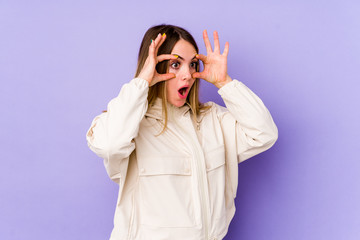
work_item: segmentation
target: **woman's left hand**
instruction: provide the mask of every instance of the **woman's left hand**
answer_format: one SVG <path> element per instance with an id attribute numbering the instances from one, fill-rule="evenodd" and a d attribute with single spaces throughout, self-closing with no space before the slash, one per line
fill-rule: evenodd
<path id="1" fill-rule="evenodd" d="M 196 72 L 192 74 L 192 78 L 201 78 L 213 84 L 219 88 L 232 81 L 231 77 L 227 73 L 227 57 L 229 50 L 229 43 L 227 42 L 225 43 L 225 47 L 222 55 L 220 52 L 220 48 L 219 37 L 217 31 L 214 31 L 214 52 L 209 39 L 206 30 L 204 30 L 203 33 L 204 42 L 206 47 L 207 52 L 207 56 L 201 54 L 197 54 L 196 57 L 202 61 L 205 69 L 201 72 Z"/>

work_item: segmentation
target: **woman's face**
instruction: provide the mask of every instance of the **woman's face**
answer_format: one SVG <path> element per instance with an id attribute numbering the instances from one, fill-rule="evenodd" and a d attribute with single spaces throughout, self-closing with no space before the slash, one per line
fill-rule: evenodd
<path id="1" fill-rule="evenodd" d="M 192 76 L 192 73 L 196 72 L 198 61 L 195 57 L 197 53 L 193 45 L 186 41 L 181 38 L 175 45 L 171 53 L 171 54 L 179 56 L 174 60 L 169 60 L 169 73 L 175 73 L 176 77 L 166 81 L 166 87 L 167 101 L 171 104 L 177 107 L 181 107 L 185 104 L 187 96 L 195 80 Z"/>

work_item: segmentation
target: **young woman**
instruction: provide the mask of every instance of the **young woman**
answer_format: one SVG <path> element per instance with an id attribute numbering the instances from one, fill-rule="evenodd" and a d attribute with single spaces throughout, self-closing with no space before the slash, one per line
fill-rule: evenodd
<path id="1" fill-rule="evenodd" d="M 271 147 L 277 139 L 277 128 L 269 112 L 260 99 L 240 81 L 231 78 L 227 73 L 227 57 L 230 43 L 226 42 L 224 50 L 221 55 L 218 33 L 214 31 L 214 51 L 205 30 L 203 34 L 207 55 L 198 54 L 198 48 L 192 36 L 185 29 L 171 25 L 158 25 L 149 29 L 145 34 L 140 48 L 135 78 L 123 86 L 118 96 L 109 102 L 107 110 L 94 119 L 86 135 L 89 148 L 103 159 L 109 177 L 120 185 L 111 240 L 135 239 L 158 240 L 208 240 L 223 239 L 235 212 L 234 200 L 237 188 L 237 164 Z M 201 104 L 198 99 L 199 77 L 215 85 L 228 108 L 222 107 L 212 102 Z M 199 59 L 203 62 L 204 70 L 199 73 Z"/>

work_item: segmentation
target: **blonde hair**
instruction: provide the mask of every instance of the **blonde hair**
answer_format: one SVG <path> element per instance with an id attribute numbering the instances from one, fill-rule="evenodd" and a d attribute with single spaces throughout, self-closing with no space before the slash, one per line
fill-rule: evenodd
<path id="1" fill-rule="evenodd" d="M 161 24 L 163 25 L 154 26 L 148 29 L 144 36 L 139 50 L 137 67 L 135 77 L 139 75 L 148 56 L 148 51 L 151 40 L 156 38 L 159 33 L 166 33 L 166 39 L 162 45 L 159 48 L 157 55 L 166 54 L 170 54 L 176 43 L 181 39 L 186 41 L 193 45 L 197 53 L 199 52 L 198 47 L 194 39 L 190 33 L 184 29 L 178 26 Z M 151 107 L 158 96 L 162 99 L 162 110 L 164 118 L 164 126 L 160 134 L 166 130 L 168 119 L 166 88 L 166 81 L 162 81 L 150 87 L 148 94 L 148 107 Z M 198 115 L 209 107 L 203 105 L 199 100 L 199 87 L 200 83 L 198 77 L 191 88 L 186 101 L 190 106 L 195 121 L 197 121 Z M 156 67 L 157 72 L 161 74 L 168 72 L 168 60 L 166 60 L 157 64 Z M 196 71 L 199 71 L 199 65 L 198 63 Z"/>

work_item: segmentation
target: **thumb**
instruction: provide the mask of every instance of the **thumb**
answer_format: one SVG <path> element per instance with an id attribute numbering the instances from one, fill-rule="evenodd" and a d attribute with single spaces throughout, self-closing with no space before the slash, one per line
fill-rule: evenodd
<path id="1" fill-rule="evenodd" d="M 157 74 L 158 81 L 163 81 L 171 79 L 176 77 L 177 76 L 173 73 L 167 73 L 163 74 Z"/>
<path id="2" fill-rule="evenodd" d="M 206 79 L 204 78 L 205 76 L 203 72 L 202 72 L 196 72 L 192 74 L 192 77 L 195 78 L 199 78 Z"/>
<path id="3" fill-rule="evenodd" d="M 159 82 L 171 79 L 177 76 L 173 73 L 169 73 L 161 74 L 155 73 L 154 79 L 151 85 L 151 86 L 154 85 Z"/>

